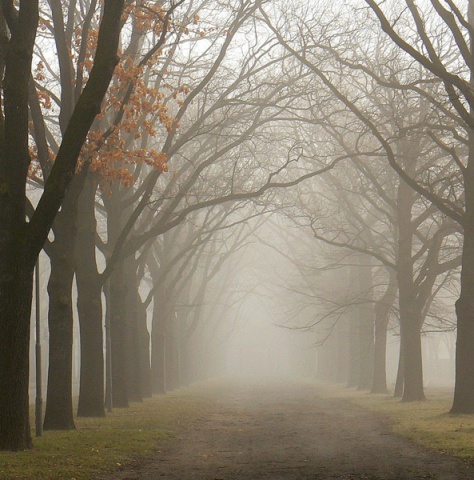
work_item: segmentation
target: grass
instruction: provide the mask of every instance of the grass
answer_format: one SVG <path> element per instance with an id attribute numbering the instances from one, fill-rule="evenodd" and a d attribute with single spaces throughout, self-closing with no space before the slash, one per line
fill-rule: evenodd
<path id="1" fill-rule="evenodd" d="M 387 420 L 388 424 L 392 431 L 413 441 L 434 450 L 462 458 L 474 459 L 474 415 L 452 415 L 448 413 L 452 404 L 452 394 L 445 390 L 427 390 L 427 401 L 404 403 L 388 395 L 370 395 L 366 393 L 356 392 L 341 388 L 330 387 L 328 395 L 347 398 L 352 402 L 364 408 L 375 411 L 383 415 Z"/>
<path id="2" fill-rule="evenodd" d="M 190 428 L 197 419 L 210 410 L 217 399 L 222 388 L 222 384 L 210 382 L 200 387 L 196 386 L 131 405 L 129 409 L 118 409 L 101 419 L 76 419 L 77 430 L 64 432 L 46 432 L 42 438 L 34 438 L 34 450 L 18 453 L 0 452 L 0 480 L 95 480 L 102 474 L 111 473 L 141 458 L 149 457 L 159 449 L 159 440 L 171 441 L 181 430 Z M 434 450 L 468 459 L 474 459 L 474 415 L 448 415 L 453 395 L 443 390 L 427 390 L 427 401 L 421 402 L 404 403 L 387 395 L 372 395 L 343 388 L 324 385 L 325 395 L 340 398 L 346 398 L 359 407 L 373 411 L 382 415 L 393 432 Z"/>
<path id="3" fill-rule="evenodd" d="M 112 413 L 101 419 L 76 419 L 76 431 L 45 432 L 43 437 L 34 439 L 34 450 L 14 453 L 0 451 L 0 480 L 8 480 L 92 480 L 103 474 L 116 471 L 131 461 L 149 456 L 159 448 L 158 441 L 166 438 L 171 440 L 182 428 L 190 428 L 195 420 L 209 408 L 210 400 L 208 396 L 201 395 L 198 388 L 190 388 L 178 392 L 156 397 L 141 403 L 133 403 L 129 409 L 117 409 Z"/>

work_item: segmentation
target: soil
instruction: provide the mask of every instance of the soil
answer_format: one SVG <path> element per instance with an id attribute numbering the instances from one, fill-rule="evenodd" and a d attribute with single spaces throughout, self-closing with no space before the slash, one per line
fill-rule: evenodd
<path id="1" fill-rule="evenodd" d="M 316 385 L 296 383 L 292 384 L 273 383 L 245 384 L 230 384 L 224 389 L 214 389 L 213 409 L 193 423 L 192 428 L 181 431 L 175 439 L 162 442 L 155 457 L 108 477 L 115 480 L 198 479 L 214 480 L 247 479 L 266 479 L 270 480 L 289 479 L 396 479 L 400 480 L 419 479 L 460 480 L 474 479 L 474 466 L 470 463 L 424 449 L 391 433 L 383 418 L 354 405 L 345 400 L 324 397 Z"/>

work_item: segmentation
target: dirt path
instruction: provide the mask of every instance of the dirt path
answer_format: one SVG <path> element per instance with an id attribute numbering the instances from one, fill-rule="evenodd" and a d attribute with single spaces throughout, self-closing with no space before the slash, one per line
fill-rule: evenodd
<path id="1" fill-rule="evenodd" d="M 198 479 L 214 480 L 247 479 L 266 479 L 270 480 L 289 479 L 434 479 L 447 480 L 474 479 L 474 465 L 427 451 L 389 433 L 380 418 L 340 399 L 331 399 L 320 397 L 316 386 L 296 384 L 290 387 L 279 384 L 229 386 L 219 397 L 214 411 L 195 422 L 192 430 L 183 432 L 174 441 L 162 444 L 155 458 L 148 463 L 112 476 L 113 480 Z"/>

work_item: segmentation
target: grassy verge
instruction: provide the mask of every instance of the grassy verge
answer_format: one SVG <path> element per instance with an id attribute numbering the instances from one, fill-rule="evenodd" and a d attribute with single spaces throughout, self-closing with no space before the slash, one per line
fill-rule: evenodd
<path id="1" fill-rule="evenodd" d="M 202 395 L 197 387 L 156 397 L 141 403 L 132 404 L 129 409 L 117 409 L 112 413 L 101 419 L 76 419 L 77 430 L 64 432 L 45 432 L 43 437 L 34 439 L 34 450 L 16 453 L 0 452 L 0 480 L 9 480 L 91 480 L 96 479 L 102 474 L 120 469 L 127 462 L 148 456 L 158 449 L 158 440 L 166 438 L 172 439 L 182 428 L 191 428 L 193 422 L 210 408 L 211 403 L 209 397 Z"/>
<path id="2" fill-rule="evenodd" d="M 427 401 L 404 403 L 387 395 L 371 395 L 340 388 L 329 387 L 328 395 L 347 398 L 352 402 L 364 408 L 379 412 L 386 418 L 391 429 L 395 432 L 429 448 L 445 453 L 463 458 L 474 458 L 474 415 L 452 415 L 448 413 L 452 403 L 452 394 L 443 390 L 427 390 Z"/>

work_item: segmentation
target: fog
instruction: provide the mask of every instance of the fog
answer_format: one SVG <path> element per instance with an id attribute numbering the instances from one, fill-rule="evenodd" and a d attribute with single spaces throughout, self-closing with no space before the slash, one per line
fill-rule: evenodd
<path id="1" fill-rule="evenodd" d="M 350 363 L 358 356 L 358 362 L 373 364 L 377 289 L 383 292 L 385 285 L 372 282 L 381 275 L 380 267 L 372 262 L 362 267 L 371 271 L 372 285 L 361 291 L 359 278 L 353 279 L 354 257 L 330 250 L 323 244 L 312 245 L 311 231 L 307 226 L 294 224 L 288 217 L 271 214 L 264 217 L 263 223 L 253 220 L 244 225 L 249 234 L 233 258 L 216 272 L 199 303 L 176 303 L 171 321 L 179 346 L 181 383 L 185 384 L 200 379 L 211 378 L 276 380 L 313 379 L 335 382 L 343 386 L 351 385 Z M 422 330 L 423 374 L 425 388 L 452 388 L 454 384 L 455 332 L 433 316 L 428 318 Z M 396 381 L 400 349 L 399 313 L 395 302 L 389 315 L 386 348 L 386 374 L 388 390 L 393 391 Z M 46 281 L 42 281 L 40 314 L 41 340 L 43 347 L 42 370 L 48 372 L 48 298 L 46 294 Z M 79 395 L 81 358 L 80 353 L 78 311 L 74 308 L 73 395 Z M 373 331 L 368 336 L 359 334 L 361 309 Z M 50 275 L 48 257 L 41 255 L 41 276 L 45 279 Z M 147 330 L 153 330 L 153 304 L 147 308 Z M 145 279 L 141 286 L 141 298 L 145 300 L 152 279 Z M 34 365 L 35 322 L 33 317 L 31 337 L 31 361 Z M 454 297 L 445 297 L 443 306 L 445 313 L 453 308 Z M 30 396 L 35 396 L 35 371 L 30 370 Z M 350 359 L 351 342 L 357 344 L 362 350 Z M 197 325 L 194 315 L 198 306 L 201 311 L 201 320 Z M 200 288 L 198 284 L 191 284 L 189 298 Z M 189 373 L 185 373 L 188 355 L 193 358 Z M 47 391 L 47 375 L 43 375 L 43 391 Z M 73 302 L 77 302 L 77 291 L 73 288 Z M 187 328 L 192 330 L 190 338 L 185 337 Z M 353 380 L 352 386 L 357 387 L 358 380 Z M 107 350 L 104 339 L 104 356 Z M 154 348 L 150 339 L 149 349 Z"/>
<path id="2" fill-rule="evenodd" d="M 357 0 L 348 1 L 222 0 L 111 2 L 5 2 L 0 11 L 0 31 L 5 47 L 0 52 L 0 331 L 0 450 L 27 450 L 33 446 L 28 405 L 36 403 L 36 430 L 75 430 L 77 418 L 101 418 L 117 409 L 173 395 L 232 379 L 264 386 L 278 379 L 298 386 L 304 405 L 320 389 L 359 392 L 417 405 L 431 395 L 449 399 L 452 414 L 474 414 L 474 0 L 435 1 Z M 271 409 L 271 393 L 264 402 Z"/>

